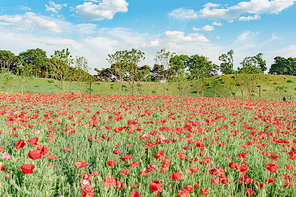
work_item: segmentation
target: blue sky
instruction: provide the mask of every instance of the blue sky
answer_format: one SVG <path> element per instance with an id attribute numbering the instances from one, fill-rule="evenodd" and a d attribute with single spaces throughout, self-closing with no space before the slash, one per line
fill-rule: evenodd
<path id="1" fill-rule="evenodd" d="M 146 64 L 153 67 L 155 54 L 162 48 L 181 54 L 193 55 L 198 54 L 206 56 L 216 64 L 220 64 L 218 57 L 223 53 L 227 53 L 230 49 L 234 50 L 235 69 L 239 66 L 241 61 L 247 56 L 253 56 L 261 52 L 269 68 L 275 56 L 296 57 L 296 0 L 227 0 L 222 2 L 215 0 L 211 1 L 195 0 L 89 0 L 57 0 L 53 1 L 13 0 L 13 1 L 0 1 L 0 37 L 1 49 L 11 51 L 17 54 L 30 48 L 41 48 L 46 51 L 48 56 L 53 54 L 54 50 L 69 49 L 73 56 L 86 56 L 91 68 L 105 68 L 110 66 L 106 60 L 108 54 L 114 53 L 118 50 L 129 50 L 136 48 L 146 53 L 146 59 L 139 64 L 142 65 Z M 96 73 L 92 69 L 92 74 Z"/>

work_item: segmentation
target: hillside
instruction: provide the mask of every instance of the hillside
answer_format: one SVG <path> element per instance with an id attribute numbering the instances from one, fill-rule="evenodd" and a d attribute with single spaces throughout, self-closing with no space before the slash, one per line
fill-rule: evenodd
<path id="1" fill-rule="evenodd" d="M 202 96 L 212 97 L 216 96 L 225 97 L 235 97 L 248 99 L 248 87 L 244 87 L 245 82 L 243 77 L 239 83 L 237 78 L 241 76 L 229 75 L 217 76 L 206 79 L 203 82 L 193 81 L 186 82 L 182 84 L 182 96 L 197 96 L 197 91 L 199 92 L 198 96 Z M 273 100 L 279 100 L 284 96 L 293 98 L 296 93 L 296 77 L 284 75 L 259 75 L 256 79 L 251 80 L 253 84 L 252 99 Z M 60 88 L 61 82 L 56 80 L 40 78 L 32 78 L 25 86 L 26 93 L 39 93 L 48 94 L 61 93 Z M 136 95 L 163 95 L 163 83 L 157 82 L 139 82 L 136 86 Z M 105 94 L 114 95 L 119 94 L 118 89 L 118 82 L 94 82 L 91 87 L 92 91 L 92 94 Z M 15 93 L 20 92 L 20 84 L 18 76 L 12 76 L 12 80 L 8 82 L 5 80 L 5 76 L 0 74 L 0 92 L 11 92 Z M 180 96 L 178 86 L 179 88 L 181 83 L 171 82 L 166 83 L 167 93 L 168 96 Z M 123 82 L 122 94 L 131 94 L 131 88 L 127 82 Z M 79 93 L 79 84 L 76 82 L 71 82 L 71 92 Z M 89 83 L 85 83 L 82 89 L 84 94 L 89 94 Z M 65 93 L 69 93 L 69 81 L 66 81 L 64 87 Z M 259 86 L 261 86 L 261 97 L 259 97 Z"/>

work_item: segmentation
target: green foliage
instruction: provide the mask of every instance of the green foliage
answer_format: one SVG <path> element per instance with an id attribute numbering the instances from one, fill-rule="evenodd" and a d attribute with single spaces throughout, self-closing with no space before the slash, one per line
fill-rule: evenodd
<path id="1" fill-rule="evenodd" d="M 287 83 L 293 83 L 293 81 L 291 80 L 287 80 Z"/>
<path id="2" fill-rule="evenodd" d="M 54 80 L 47 80 L 48 83 L 54 83 Z"/>

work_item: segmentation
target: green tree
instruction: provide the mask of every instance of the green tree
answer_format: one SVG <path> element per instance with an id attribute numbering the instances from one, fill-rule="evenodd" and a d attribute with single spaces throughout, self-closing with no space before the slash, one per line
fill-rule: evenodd
<path id="1" fill-rule="evenodd" d="M 15 55 L 15 54 L 10 51 L 4 50 L 0 50 L 0 60 L 1 68 L 0 72 L 3 73 L 7 72 L 4 70 L 8 69 L 7 70 L 8 73 L 9 72 L 11 71 L 11 65 L 17 61 L 18 61 L 18 59 Z"/>
<path id="2" fill-rule="evenodd" d="M 179 92 L 179 95 L 181 95 L 182 89 L 184 86 L 184 84 L 187 80 L 187 76 L 186 69 L 189 56 L 183 54 L 181 55 L 176 55 L 171 58 L 170 61 L 171 66 L 170 67 L 173 72 L 173 76 L 172 79 L 175 83 L 176 82 Z"/>
<path id="3" fill-rule="evenodd" d="M 138 74 L 138 65 L 140 61 L 145 59 L 145 53 L 139 50 L 133 49 L 130 51 L 126 51 L 124 57 L 124 63 L 126 63 L 126 70 L 128 75 L 130 79 L 129 81 L 128 81 L 132 88 L 132 96 L 134 96 L 134 91 L 135 81 L 137 80 Z"/>
<path id="4" fill-rule="evenodd" d="M 271 66 L 270 71 L 269 69 L 269 74 L 273 74 L 282 75 L 288 72 L 289 61 L 285 58 L 280 56 L 276 56 L 274 59 L 274 63 Z"/>
<path id="5" fill-rule="evenodd" d="M 33 70 L 32 65 L 27 63 L 23 61 L 21 61 L 19 66 L 17 67 L 17 71 L 18 79 L 21 85 L 20 90 L 23 95 L 25 89 L 24 86 L 30 79 L 32 79 Z"/>
<path id="6" fill-rule="evenodd" d="M 75 69 L 74 76 L 77 80 L 79 83 L 79 90 L 81 94 L 82 92 L 82 83 L 88 79 L 89 77 L 89 73 L 90 69 L 88 65 L 87 59 L 83 56 L 80 57 L 76 56 L 75 63 Z"/>
<path id="7" fill-rule="evenodd" d="M 19 58 L 24 62 L 33 66 L 34 73 L 36 78 L 45 75 L 41 72 L 45 69 L 41 69 L 45 66 L 45 62 L 44 61 L 47 57 L 46 52 L 43 50 L 39 48 L 35 48 L 37 49 L 28 49 L 27 51 L 19 53 Z"/>
<path id="8" fill-rule="evenodd" d="M 233 55 L 234 53 L 232 49 L 226 54 L 223 54 L 219 56 L 219 60 L 223 62 L 220 65 L 220 70 L 224 75 L 229 74 L 233 74 L 234 72 L 233 66 L 234 64 L 234 60 Z"/>
<path id="9" fill-rule="evenodd" d="M 155 60 L 155 63 L 161 66 L 162 66 L 163 70 L 163 78 L 162 76 L 163 82 L 163 94 L 165 97 L 166 93 L 166 72 L 167 74 L 170 66 L 170 60 L 175 54 L 174 52 L 168 51 L 167 51 L 163 48 L 158 52 L 154 60 Z"/>
<path id="10" fill-rule="evenodd" d="M 118 92 L 121 93 L 121 87 L 122 81 L 124 77 L 126 74 L 126 63 L 124 61 L 124 57 L 127 52 L 128 51 L 117 51 L 113 54 L 108 54 L 108 56 L 107 60 L 111 65 L 111 70 L 112 70 L 114 75 L 119 77 L 119 81 Z"/>
<path id="11" fill-rule="evenodd" d="M 67 79 L 70 73 L 70 65 L 73 64 L 73 60 L 68 49 L 69 48 L 61 50 L 62 51 L 56 50 L 54 53 L 54 55 L 51 55 L 51 61 L 53 69 L 53 73 L 61 80 L 61 91 L 64 92 L 64 80 Z"/>
<path id="12" fill-rule="evenodd" d="M 147 77 L 149 73 L 150 75 L 150 69 L 151 69 L 148 65 L 144 65 L 144 66 L 139 67 L 138 78 L 140 81 L 144 81 L 147 82 Z"/>
<path id="13" fill-rule="evenodd" d="M 264 73 L 265 70 L 266 72 L 266 61 L 262 59 L 262 53 L 260 53 L 255 56 L 251 57 L 245 57 L 243 61 L 240 63 L 242 66 L 242 68 L 238 68 L 238 73 L 251 74 L 260 74 Z"/>

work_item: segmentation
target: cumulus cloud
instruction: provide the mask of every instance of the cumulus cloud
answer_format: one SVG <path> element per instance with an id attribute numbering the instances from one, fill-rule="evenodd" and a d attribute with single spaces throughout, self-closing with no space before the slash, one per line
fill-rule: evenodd
<path id="1" fill-rule="evenodd" d="M 51 1 L 49 1 L 49 5 L 45 5 L 46 9 L 46 11 L 49 11 L 54 13 L 58 13 L 58 10 L 61 10 L 63 6 L 64 7 L 68 7 L 67 6 L 66 2 L 65 4 L 56 4 L 55 2 Z"/>
<path id="2" fill-rule="evenodd" d="M 75 13 L 74 15 L 88 21 L 100 21 L 106 19 L 113 19 L 114 15 L 118 12 L 127 12 L 128 10 L 128 6 L 129 4 L 125 1 L 127 0 L 101 0 L 103 1 L 98 4 L 91 2 L 86 2 L 85 1 L 83 5 L 77 5 L 74 9 Z"/>
<path id="3" fill-rule="evenodd" d="M 25 5 L 21 5 L 20 8 L 25 11 L 27 11 L 31 10 L 31 8 Z"/>
<path id="4" fill-rule="evenodd" d="M 261 17 L 260 15 L 256 15 L 252 16 L 246 16 L 248 17 L 243 16 L 239 17 L 239 20 L 246 21 L 254 20 L 258 20 L 262 18 Z"/>
<path id="5" fill-rule="evenodd" d="M 199 11 L 199 16 L 204 18 L 213 19 L 233 19 L 237 18 L 243 14 L 245 13 L 256 14 L 261 14 L 266 13 L 277 14 L 283 10 L 291 6 L 295 3 L 296 0 L 270 0 L 272 1 L 266 0 L 252 0 L 248 2 L 244 1 L 232 6 L 225 8 L 217 8 L 220 7 L 216 4 L 213 5 L 209 3 L 205 5 L 203 9 Z"/>
<path id="6" fill-rule="evenodd" d="M 28 12 L 23 15 L 4 15 L 0 16 L 0 21 L 4 21 L 6 22 L 18 24 L 23 25 L 28 25 L 34 28 L 39 29 L 55 32 L 59 33 L 63 31 L 61 29 L 57 24 L 57 23 L 51 20 L 45 19 L 45 17 L 43 17 L 31 12 Z"/>
<path id="7" fill-rule="evenodd" d="M 220 22 L 216 22 L 216 21 L 212 23 L 212 25 L 221 26 L 222 26 L 222 23 Z"/>
<path id="8" fill-rule="evenodd" d="M 184 19 L 188 19 L 197 18 L 198 16 L 193 9 L 179 8 L 180 9 L 176 9 L 172 11 L 168 14 L 170 18 L 178 19 L 180 20 Z"/>
<path id="9" fill-rule="evenodd" d="M 197 28 L 193 27 L 192 29 L 196 31 L 213 31 L 214 30 L 214 26 L 206 25 L 205 26 L 201 28 Z"/>

